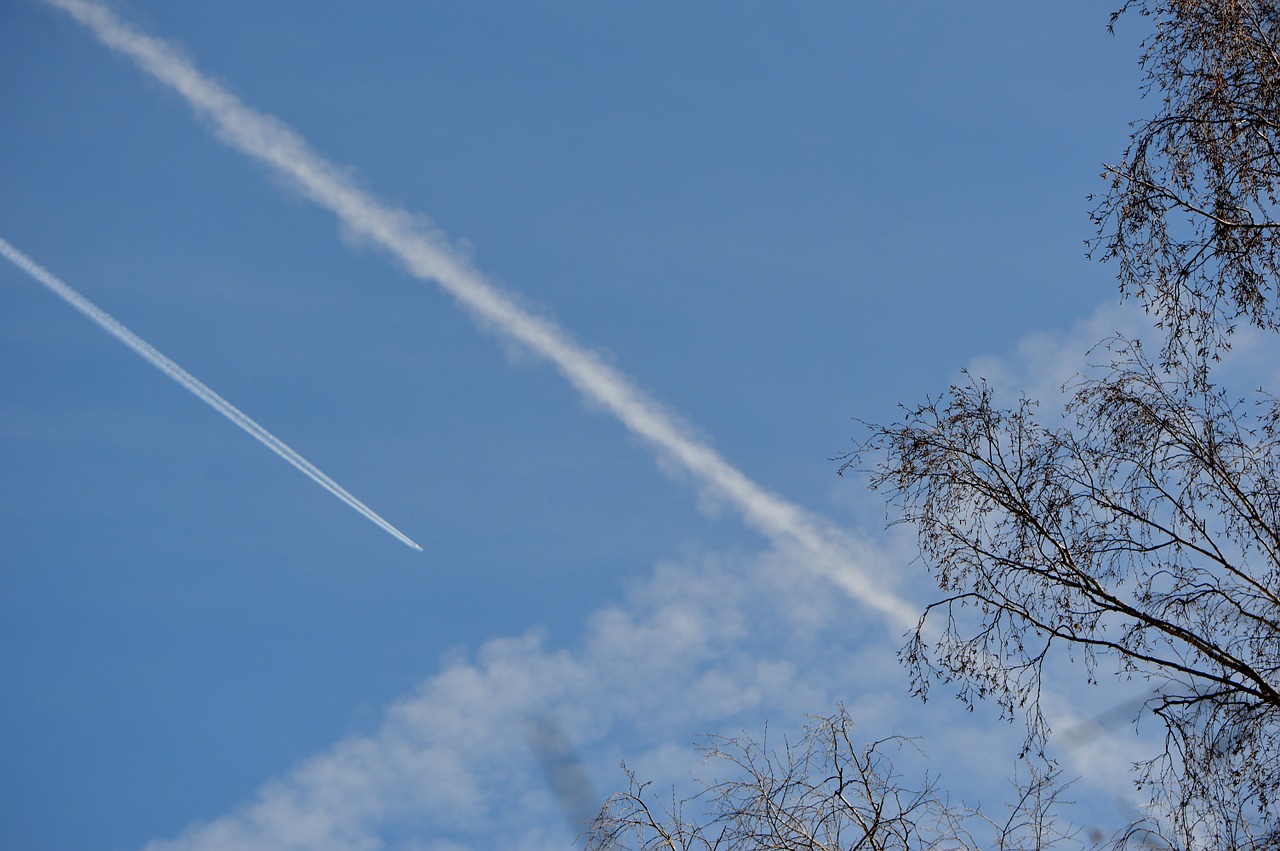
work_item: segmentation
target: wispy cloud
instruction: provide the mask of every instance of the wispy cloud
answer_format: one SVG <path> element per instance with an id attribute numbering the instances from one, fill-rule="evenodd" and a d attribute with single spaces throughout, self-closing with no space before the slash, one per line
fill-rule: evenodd
<path id="1" fill-rule="evenodd" d="M 1099 306 L 1090 314 L 1064 329 L 1051 329 L 1028 333 L 1019 340 L 1012 353 L 983 355 L 973 359 L 967 366 L 971 374 L 986 381 L 1005 398 L 1021 395 L 1040 402 L 1052 410 L 1065 400 L 1063 386 L 1072 384 L 1093 365 L 1105 366 L 1107 359 L 1105 351 L 1089 355 L 1099 343 L 1118 334 L 1130 339 L 1139 339 L 1150 334 L 1151 325 L 1136 303 L 1122 303 L 1117 300 Z"/>
<path id="2" fill-rule="evenodd" d="M 1112 355 L 1101 343 L 1118 336 L 1145 344 L 1148 349 L 1158 349 L 1164 337 L 1136 301 L 1118 300 L 1100 305 L 1089 314 L 1063 328 L 1041 330 L 1024 335 L 1009 353 L 981 355 L 970 361 L 967 368 L 971 374 L 986 381 L 1007 401 L 1021 394 L 1040 402 L 1050 411 L 1062 406 L 1081 377 L 1101 375 L 1108 369 Z M 1280 343 L 1274 335 L 1243 324 L 1231 336 L 1232 347 L 1215 368 L 1216 381 L 1240 388 L 1273 386 L 1280 371 Z"/>
<path id="3" fill-rule="evenodd" d="M 776 735 L 845 699 L 868 736 L 922 726 L 883 629 L 825 605 L 831 585 L 775 551 L 755 556 L 706 555 L 659 566 L 620 601 L 590 614 L 578 639 L 558 648 L 540 631 L 489 640 L 470 658 L 449 658 L 440 671 L 388 708 L 378 729 L 346 739 L 264 786 L 246 805 L 170 840 L 153 842 L 147 851 L 214 851 L 319 848 L 335 851 L 362 849 L 564 849 L 576 832 L 564 822 L 589 817 L 591 790 L 615 791 L 626 783 L 617 765 L 623 759 L 662 791 L 719 768 L 704 767 L 692 743 L 707 730 L 759 734 L 766 719 L 773 719 Z M 955 742 L 993 741 L 986 732 L 951 736 Z M 950 718 L 968 725 L 972 716 L 956 708 Z M 581 766 L 569 766 L 563 757 L 572 750 L 581 757 Z M 1002 742 L 1009 755 L 1016 753 L 1016 737 Z"/>
<path id="4" fill-rule="evenodd" d="M 658 566 L 616 603 L 590 614 L 578 640 L 556 647 L 541 630 L 489 640 L 470 658 L 457 656 L 389 707 L 376 730 L 345 739 L 263 786 L 246 804 L 209 822 L 193 824 L 177 838 L 152 842 L 145 851 L 280 851 L 317 847 L 332 851 L 463 851 L 495 848 L 564 850 L 577 831 L 564 823 L 589 817 L 592 791 L 617 792 L 627 783 L 617 764 L 624 760 L 661 800 L 694 791 L 693 778 L 716 779 L 729 767 L 705 764 L 692 744 L 706 733 L 763 735 L 776 747 L 795 734 L 808 713 L 827 714 L 843 700 L 867 742 L 892 734 L 919 735 L 928 760 L 904 754 L 898 766 L 907 785 L 928 774 L 953 793 L 953 804 L 983 802 L 998 812 L 1022 741 L 1016 725 L 996 724 L 990 713 L 969 713 L 951 700 L 922 705 L 910 695 L 885 631 L 830 605 L 830 584 L 774 550 L 754 556 L 711 554 Z M 1103 788 L 1101 821 L 1112 821 L 1110 800 L 1127 787 L 1128 765 L 1106 755 L 1115 745 L 1101 739 L 1078 751 L 1079 770 Z"/>
<path id="5" fill-rule="evenodd" d="M 273 117 L 255 111 L 205 75 L 168 43 L 132 29 L 107 8 L 87 0 L 44 0 L 89 27 L 103 44 L 131 58 L 139 67 L 181 95 L 233 147 L 270 167 L 310 200 L 334 213 L 345 228 L 388 253 L 418 279 L 436 282 L 473 314 L 551 363 L 575 387 L 720 498 L 737 508 L 742 517 L 779 547 L 800 551 L 809 567 L 823 572 L 859 601 L 884 615 L 895 630 L 911 627 L 918 610 L 865 571 L 866 547 L 830 522 L 761 487 L 679 423 L 677 419 L 625 377 L 546 318 L 530 312 L 492 284 L 437 232 L 424 227 L 419 217 L 385 203 L 357 186 L 348 175 L 315 152 L 299 135 Z"/>
<path id="6" fill-rule="evenodd" d="M 0 237 L 0 253 L 25 272 L 189 391 L 359 513 L 406 545 L 418 551 L 423 549 L 359 500 L 301 455 L 263 427 L 60 279 L 5 240 Z"/>

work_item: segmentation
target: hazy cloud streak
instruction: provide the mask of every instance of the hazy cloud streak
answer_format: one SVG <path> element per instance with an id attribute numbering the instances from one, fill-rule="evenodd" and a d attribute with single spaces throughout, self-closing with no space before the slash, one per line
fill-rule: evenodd
<path id="1" fill-rule="evenodd" d="M 28 257 L 1 237 L 0 252 L 5 257 L 156 367 L 352 508 L 409 547 L 422 552 L 421 547 L 373 511 L 298 453 L 204 384 L 57 277 Z"/>
<path id="2" fill-rule="evenodd" d="M 198 113 L 212 122 L 225 142 L 288 178 L 302 194 L 335 214 L 344 226 L 387 251 L 419 279 L 435 281 L 463 305 L 507 335 L 553 363 L 571 384 L 688 472 L 736 506 L 745 520 L 781 546 L 801 547 L 807 561 L 861 601 L 886 615 L 894 627 L 911 628 L 919 610 L 872 580 L 858 565 L 867 549 L 823 519 L 762 488 L 688 431 L 658 404 L 553 323 L 519 306 L 454 251 L 440 234 L 424 229 L 414 216 L 381 201 L 357 187 L 349 177 L 311 149 L 301 137 L 274 118 L 255 111 L 205 75 L 168 43 L 133 30 L 108 9 L 88 0 L 44 0 L 89 27 L 103 44 L 131 58 L 139 67 L 183 96 Z"/>

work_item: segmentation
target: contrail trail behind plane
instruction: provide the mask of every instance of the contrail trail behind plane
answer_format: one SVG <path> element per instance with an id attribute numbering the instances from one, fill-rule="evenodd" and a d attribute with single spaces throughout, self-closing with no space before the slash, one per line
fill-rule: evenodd
<path id="1" fill-rule="evenodd" d="M 894 627 L 914 628 L 919 613 L 916 607 L 883 586 L 861 563 L 870 560 L 870 548 L 825 520 L 763 488 L 692 433 L 627 378 L 548 319 L 528 311 L 481 274 L 437 233 L 422 227 L 420 218 L 386 203 L 360 188 L 351 177 L 312 149 L 301 136 L 275 118 L 256 111 L 207 76 L 169 44 L 131 28 L 106 7 L 90 0 L 43 0 L 90 28 L 104 45 L 129 57 L 144 71 L 175 91 L 213 125 L 222 141 L 270 167 L 313 202 L 331 211 L 350 232 L 363 237 L 396 259 L 413 277 L 435 282 L 468 309 L 506 335 L 552 363 L 571 384 L 672 461 L 735 506 L 746 521 L 785 549 L 803 554 L 803 561 L 837 583 L 855 598 L 882 613 Z"/>
<path id="2" fill-rule="evenodd" d="M 104 311 L 0 237 L 0 253 L 51 291 L 63 299 L 145 359 L 362 515 L 406 545 L 420 552 L 423 548 L 395 528 L 294 450 Z"/>

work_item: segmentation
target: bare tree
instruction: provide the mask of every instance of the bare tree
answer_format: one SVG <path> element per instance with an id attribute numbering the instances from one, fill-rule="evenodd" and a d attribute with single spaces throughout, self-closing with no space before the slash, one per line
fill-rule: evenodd
<path id="1" fill-rule="evenodd" d="M 1026 711 L 1032 748 L 1043 744 L 1046 728 L 1038 701 L 1047 658 L 1057 646 L 1082 655 L 1092 679 L 1100 659 L 1111 657 L 1122 675 L 1149 677 L 1158 689 L 1147 705 L 1163 725 L 1166 747 L 1139 769 L 1138 781 L 1159 807 L 1167 840 L 1176 847 L 1214 849 L 1280 847 L 1280 402 L 1263 390 L 1233 394 L 1216 381 L 1215 366 L 1240 320 L 1265 330 L 1280 331 L 1276 288 L 1280 281 L 1280 7 L 1275 0 L 1131 0 L 1118 13 L 1135 10 L 1155 23 L 1141 60 L 1159 105 L 1156 117 L 1136 125 L 1123 165 L 1109 167 L 1110 191 L 1094 214 L 1102 257 L 1118 262 L 1121 292 L 1140 298 L 1165 334 L 1161 356 L 1153 362 L 1138 343 L 1118 338 L 1105 342 L 1110 364 L 1104 375 L 1066 388 L 1068 417 L 1063 426 L 1045 426 L 1032 400 L 1001 408 L 981 378 L 970 378 L 872 434 L 843 468 L 874 455 L 873 481 L 918 530 L 921 552 L 945 595 L 929 607 L 903 656 L 921 696 L 938 680 L 954 683 L 964 700 L 995 698 L 1008 714 Z M 941 639 L 928 640 L 927 621 L 941 627 Z"/>
<path id="2" fill-rule="evenodd" d="M 907 785 L 894 767 L 892 755 L 915 744 L 909 739 L 895 737 L 863 745 L 854 740 L 852 721 L 843 707 L 833 716 L 813 719 L 800 742 L 775 750 L 748 737 L 732 738 L 712 737 L 704 752 L 708 761 L 727 765 L 730 777 L 705 784 L 696 796 L 663 803 L 629 772 L 630 790 L 612 796 L 596 823 L 586 847 L 592 851 L 610 851 L 623 848 L 647 851 L 900 851 L 911 849 L 1043 849 L 1072 835 L 1059 827 L 1053 809 L 1064 789 L 1052 768 L 1034 768 L 1005 817 L 993 818 L 977 808 L 952 804 L 938 794 L 934 780 L 926 775 L 915 785 Z"/>
<path id="3" fill-rule="evenodd" d="M 1102 343 L 1103 373 L 1063 389 L 1067 418 L 1046 426 L 1033 399 L 1002 407 L 981 377 L 967 377 L 940 397 L 906 410 L 901 422 L 876 426 L 840 470 L 869 465 L 872 482 L 918 532 L 920 551 L 941 590 L 901 654 L 921 698 L 938 682 L 951 684 L 968 703 L 989 699 L 1028 721 L 1028 753 L 1042 754 L 1049 731 L 1039 703 L 1048 660 L 1062 649 L 1083 660 L 1090 681 L 1111 665 L 1119 676 L 1147 678 L 1154 688 L 1145 706 L 1163 727 L 1163 748 L 1136 767 L 1135 782 L 1150 798 L 1151 810 L 1111 841 L 1113 848 L 1280 849 L 1280 401 L 1264 390 L 1231 393 L 1218 381 L 1217 365 L 1240 321 L 1276 333 L 1280 325 L 1280 0 L 1129 0 L 1112 18 L 1135 12 L 1154 26 L 1140 56 L 1157 114 L 1135 126 L 1122 164 L 1105 167 L 1110 186 L 1092 215 L 1099 232 L 1091 250 L 1117 264 L 1121 293 L 1140 299 L 1165 336 L 1158 358 L 1122 337 Z M 684 818 L 685 800 L 654 810 L 643 783 L 612 799 L 599 820 L 595 849 L 615 848 L 628 835 L 643 849 L 973 848 L 974 825 L 994 825 L 978 812 L 950 807 L 926 778 L 916 790 L 902 785 L 887 758 L 900 739 L 856 748 L 843 713 L 812 727 L 799 747 L 774 756 L 751 740 L 716 740 L 708 754 L 736 765 L 742 777 L 707 785 L 710 815 L 699 821 Z M 1052 770 L 1034 774 L 1014 812 L 1015 832 L 996 830 L 984 847 L 1048 847 L 1064 838 L 1050 817 L 1060 789 Z"/>

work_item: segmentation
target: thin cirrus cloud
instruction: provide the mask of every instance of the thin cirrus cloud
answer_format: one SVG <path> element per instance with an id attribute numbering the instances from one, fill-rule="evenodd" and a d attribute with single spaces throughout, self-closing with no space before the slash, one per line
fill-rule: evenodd
<path id="1" fill-rule="evenodd" d="M 103 44 L 133 60 L 139 67 L 181 95 L 197 113 L 211 122 L 222 140 L 286 178 L 305 197 L 332 212 L 347 229 L 386 251 L 418 279 L 436 282 L 467 309 L 511 339 L 551 362 L 572 385 L 717 495 L 736 507 L 744 519 L 778 546 L 804 553 L 810 566 L 824 573 L 853 597 L 884 616 L 895 631 L 915 625 L 917 609 L 873 579 L 862 566 L 871 552 L 831 523 L 766 490 L 685 429 L 671 414 L 552 322 L 521 307 L 449 247 L 441 234 L 423 229 L 417 217 L 383 202 L 361 189 L 283 123 L 248 106 L 209 78 L 165 41 L 135 31 L 107 8 L 87 0 L 44 0 L 90 28 Z"/>
<path id="2" fill-rule="evenodd" d="M 262 426 L 67 284 L 5 240 L 0 237 L 0 254 L 182 386 L 360 514 L 407 546 L 421 552 L 422 548 L 341 486 L 304 457 Z"/>

